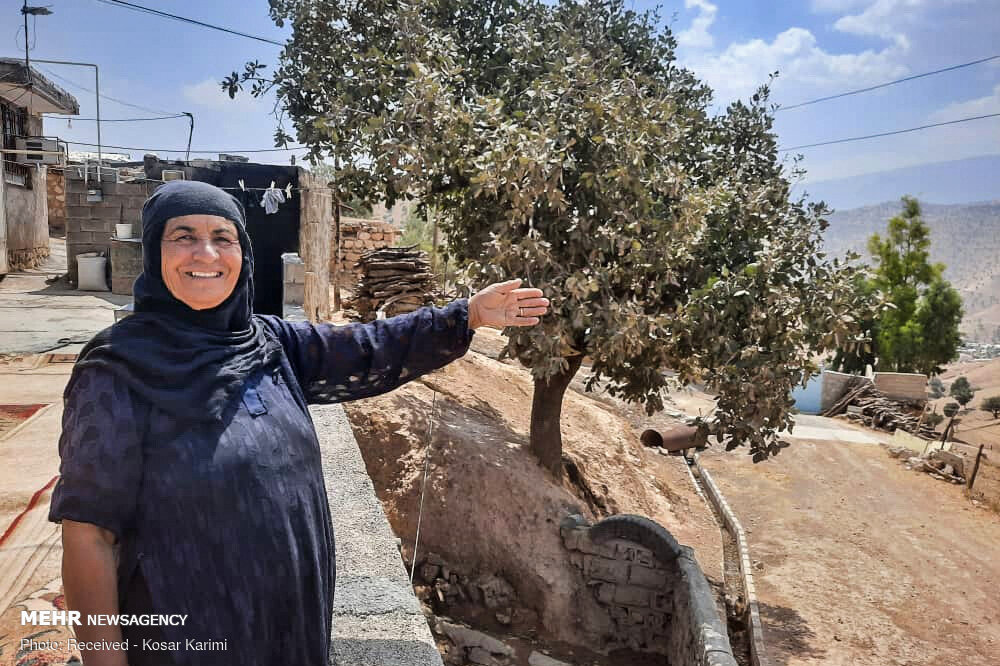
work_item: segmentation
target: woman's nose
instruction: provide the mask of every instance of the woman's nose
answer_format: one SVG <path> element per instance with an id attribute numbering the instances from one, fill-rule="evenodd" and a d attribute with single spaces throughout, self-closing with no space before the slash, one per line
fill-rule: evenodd
<path id="1" fill-rule="evenodd" d="M 193 257 L 198 260 L 209 262 L 213 262 L 219 257 L 219 253 L 212 243 L 211 239 L 207 239 L 205 240 L 199 240 L 191 250 Z"/>

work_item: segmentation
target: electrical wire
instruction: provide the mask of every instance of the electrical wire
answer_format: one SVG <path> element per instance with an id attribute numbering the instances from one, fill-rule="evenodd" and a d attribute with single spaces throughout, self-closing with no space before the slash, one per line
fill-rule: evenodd
<path id="1" fill-rule="evenodd" d="M 947 121 L 898 130 L 867 135 L 833 140 L 795 146 L 787 148 L 779 148 L 779 150 L 786 151 L 791 151 L 809 148 L 857 141 L 888 136 L 912 132 L 937 127 L 956 124 L 995 117 L 1000 117 L 1000 113 L 988 114 Z"/>
<path id="2" fill-rule="evenodd" d="M 103 118 L 99 122 L 129 122 L 152 121 L 181 118 L 187 117 L 185 114 L 176 114 L 172 115 L 140 118 L 111 118 L 113 119 Z M 44 114 L 46 119 L 60 120 L 64 119 L 74 121 L 96 121 L 98 118 L 84 118 L 66 115 L 54 115 Z"/>
<path id="3" fill-rule="evenodd" d="M 844 97 L 872 91 L 905 82 L 925 77 L 960 69 L 998 59 L 1000 55 L 992 56 L 952 66 L 918 74 L 894 80 L 868 87 L 844 92 L 814 99 L 788 106 L 783 106 L 775 109 L 775 113 L 785 111 Z"/>
<path id="4" fill-rule="evenodd" d="M 160 109 L 153 109 L 118 99 L 101 93 L 100 97 L 119 104 L 150 113 L 169 115 L 167 114 L 182 115 L 176 112 L 167 111 Z M 40 68 L 44 72 L 72 86 L 89 93 L 94 93 L 94 90 L 86 87 L 56 73 L 47 68 Z"/>
<path id="5" fill-rule="evenodd" d="M 196 153 L 227 153 L 231 154 L 279 152 L 306 149 L 308 146 L 293 146 L 284 148 L 256 149 L 242 150 L 244 149 L 196 149 L 192 148 L 189 152 Z M 101 147 L 123 150 L 174 153 L 180 153 L 187 152 L 187 148 L 181 149 L 167 149 L 159 148 L 119 146 L 101 143 Z M 74 141 L 64 141 L 69 144 L 92 147 L 97 147 L 99 144 Z"/>
<path id="6" fill-rule="evenodd" d="M 270 44 L 278 46 L 284 46 L 284 43 L 258 36 L 207 23 L 197 20 L 173 14 L 159 10 L 119 0 L 98 0 L 98 1 L 112 6 L 116 6 L 175 20 L 182 22 L 216 30 Z"/>

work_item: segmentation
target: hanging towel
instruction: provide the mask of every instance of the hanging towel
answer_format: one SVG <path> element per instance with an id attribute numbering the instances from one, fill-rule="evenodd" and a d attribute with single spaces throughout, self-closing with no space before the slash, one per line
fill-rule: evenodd
<path id="1" fill-rule="evenodd" d="M 266 214 L 275 214 L 278 210 L 280 204 L 286 201 L 284 194 L 280 189 L 275 188 L 272 183 L 272 186 L 266 189 L 263 195 L 261 202 L 265 209 Z"/>

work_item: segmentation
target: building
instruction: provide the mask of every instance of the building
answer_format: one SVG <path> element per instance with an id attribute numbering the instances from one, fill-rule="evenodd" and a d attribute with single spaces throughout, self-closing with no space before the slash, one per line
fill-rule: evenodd
<path id="1" fill-rule="evenodd" d="M 48 186 L 48 168 L 44 165 L 24 164 L 17 153 L 5 152 L 16 150 L 18 138 L 44 136 L 43 113 L 79 115 L 79 104 L 74 97 L 47 79 L 33 68 L 29 71 L 22 60 L 11 58 L 0 58 L 0 119 L 2 126 L 2 141 L 0 145 L 4 150 L 0 164 L 0 273 L 35 267 L 49 255 Z"/>

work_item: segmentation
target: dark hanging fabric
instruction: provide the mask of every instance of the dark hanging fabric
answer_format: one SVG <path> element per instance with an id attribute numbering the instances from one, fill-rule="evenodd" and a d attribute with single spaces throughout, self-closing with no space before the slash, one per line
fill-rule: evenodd
<path id="1" fill-rule="evenodd" d="M 254 286 L 253 281 L 254 258 L 241 204 L 233 197 L 215 186 L 195 181 L 172 181 L 158 188 L 145 204 L 142 212 L 143 270 L 133 287 L 135 313 L 97 334 L 81 352 L 63 396 L 69 396 L 82 369 L 93 367 L 104 367 L 123 380 L 133 391 L 177 419 L 179 428 L 187 423 L 219 420 L 228 403 L 240 393 L 249 374 L 280 363 L 281 346 L 253 315 Z M 170 294 L 161 274 L 161 238 L 168 219 L 191 214 L 219 215 L 235 223 L 243 254 L 241 272 L 234 290 L 223 303 L 209 310 L 194 310 Z"/>

